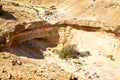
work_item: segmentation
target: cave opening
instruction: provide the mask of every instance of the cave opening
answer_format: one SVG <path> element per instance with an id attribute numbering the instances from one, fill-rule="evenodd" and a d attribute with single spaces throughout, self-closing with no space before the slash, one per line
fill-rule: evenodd
<path id="1" fill-rule="evenodd" d="M 12 45 L 12 46 L 9 51 L 12 51 L 15 55 L 20 56 L 24 56 L 29 58 L 42 59 L 44 58 L 42 51 L 44 51 L 48 48 L 50 47 L 51 48 L 56 46 L 56 44 L 52 44 L 48 39 L 40 38 L 33 38 L 35 39 L 28 40 L 23 42 L 16 45 L 17 44 Z"/>
<path id="2" fill-rule="evenodd" d="M 54 30 L 54 28 L 50 28 L 52 29 L 48 29 L 48 31 L 43 31 L 43 29 L 32 30 L 23 32 L 17 35 L 15 35 L 12 41 L 12 44 L 10 48 L 5 51 L 8 51 L 15 54 L 15 55 L 20 56 L 26 57 L 29 58 L 40 59 L 44 59 L 44 57 L 42 51 L 44 51 L 48 48 L 56 47 L 58 42 L 59 42 L 59 39 L 58 28 Z"/>

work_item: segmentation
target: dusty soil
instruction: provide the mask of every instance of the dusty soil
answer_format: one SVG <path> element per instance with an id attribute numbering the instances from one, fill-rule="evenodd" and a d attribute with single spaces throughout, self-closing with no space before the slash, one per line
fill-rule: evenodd
<path id="1" fill-rule="evenodd" d="M 38 59 L 38 60 L 33 58 L 32 60 L 32 58 L 28 58 L 24 57 L 16 56 L 13 54 L 7 52 L 4 52 L 0 53 L 0 79 L 3 80 L 62 80 L 60 79 L 64 80 L 69 79 L 71 75 L 62 69 L 56 64 L 47 64 L 47 62 L 43 59 Z"/>

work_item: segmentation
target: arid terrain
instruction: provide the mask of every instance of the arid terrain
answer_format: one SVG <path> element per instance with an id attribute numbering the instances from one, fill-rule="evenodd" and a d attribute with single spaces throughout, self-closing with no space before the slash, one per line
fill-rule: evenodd
<path id="1" fill-rule="evenodd" d="M 120 0 L 0 0 L 0 80 L 120 80 L 120 75 L 119 77 L 120 71 Z"/>

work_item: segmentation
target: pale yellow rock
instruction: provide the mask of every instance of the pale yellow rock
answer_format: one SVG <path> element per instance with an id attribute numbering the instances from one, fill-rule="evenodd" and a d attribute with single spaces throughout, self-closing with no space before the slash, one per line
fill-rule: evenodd
<path id="1" fill-rule="evenodd" d="M 120 69 L 120 13 L 120 0 L 8 0 L 1 0 L 2 4 L 4 5 L 3 9 L 7 15 L 0 17 L 0 37 L 2 41 L 1 41 L 0 45 L 0 49 L 5 49 L 9 50 L 9 49 L 14 52 L 14 47 L 17 55 L 21 50 L 21 54 L 25 55 L 29 54 L 30 56 L 29 51 L 33 57 L 34 53 L 39 53 L 38 49 L 46 50 L 46 48 L 51 47 L 56 47 L 51 49 L 47 49 L 46 53 L 43 54 L 48 55 L 44 58 L 46 59 L 48 63 L 54 63 L 60 66 L 61 68 L 74 75 L 85 80 L 90 80 L 91 78 L 94 80 L 119 80 Z M 61 60 L 58 55 L 55 54 L 57 49 L 60 50 L 63 46 L 68 45 L 72 45 L 76 43 L 77 49 L 80 52 L 89 51 L 91 54 L 91 56 L 86 57 L 77 59 Z M 54 6 L 56 8 L 55 10 L 51 10 L 50 6 Z M 44 14 L 47 10 L 49 14 Z M 9 17 L 8 16 L 8 15 L 13 17 L 7 18 L 5 16 Z M 82 62 L 78 64 L 74 62 Z M 37 55 L 35 54 L 35 56 L 39 56 Z"/>

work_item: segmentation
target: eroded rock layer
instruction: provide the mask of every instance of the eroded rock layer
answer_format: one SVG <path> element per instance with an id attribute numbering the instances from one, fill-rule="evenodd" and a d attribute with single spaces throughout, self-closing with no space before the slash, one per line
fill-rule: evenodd
<path id="1" fill-rule="evenodd" d="M 46 57 L 49 63 L 49 59 L 54 60 L 51 62 L 55 63 L 68 72 L 86 80 L 92 80 L 90 79 L 97 80 L 119 80 L 119 75 L 118 75 L 120 72 L 119 68 L 120 58 L 120 28 L 119 24 L 120 20 L 120 1 L 118 0 L 31 0 L 1 0 L 1 3 L 3 6 L 2 14 L 0 14 L 0 50 L 3 51 L 7 51 L 13 53 L 14 53 L 18 56 L 24 55 L 25 56 L 29 58 L 45 59 L 44 58 L 42 51 L 49 50 L 48 53 L 52 53 L 49 56 L 53 54 L 53 56 L 49 58 L 48 56 Z M 77 50 L 80 52 L 88 51 L 93 55 L 87 58 L 79 58 L 79 60 L 78 61 L 83 59 L 83 60 L 86 65 L 82 66 L 77 66 L 69 64 L 69 61 L 67 62 L 62 61 L 61 59 L 57 57 L 53 57 L 55 52 L 56 53 L 57 53 L 56 49 L 60 49 L 65 45 L 73 45 L 73 44 L 77 45 Z M 84 69 L 82 68 L 86 69 L 87 72 L 80 71 L 79 69 Z M 94 78 L 98 72 L 99 76 L 97 74 L 97 78 Z M 105 67 L 109 67 L 108 71 Z M 95 70 L 96 72 L 92 71 L 90 70 Z M 86 73 L 86 75 L 82 74 Z M 90 74 L 88 77 L 88 73 Z M 95 75 L 92 74 L 96 73 Z M 91 68 L 93 69 L 88 69 Z"/>

